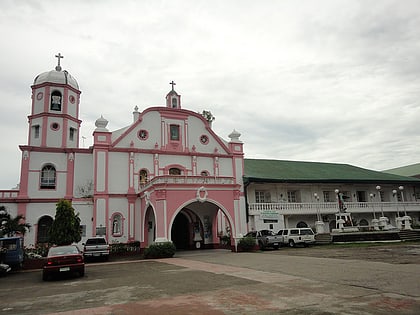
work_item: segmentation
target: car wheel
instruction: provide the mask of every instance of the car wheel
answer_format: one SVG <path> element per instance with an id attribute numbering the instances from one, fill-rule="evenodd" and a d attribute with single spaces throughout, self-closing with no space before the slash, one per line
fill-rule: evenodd
<path id="1" fill-rule="evenodd" d="M 263 243 L 260 242 L 259 244 L 260 250 L 264 251 L 263 250 L 265 249 Z"/>
<path id="2" fill-rule="evenodd" d="M 295 247 L 296 245 L 294 241 L 295 240 L 289 240 L 289 246 L 291 247 Z"/>
<path id="3" fill-rule="evenodd" d="M 274 246 L 274 249 L 277 250 L 279 249 L 279 246 Z"/>
<path id="4" fill-rule="evenodd" d="M 83 270 L 82 269 L 79 273 L 80 277 L 84 277 L 85 271 Z"/>

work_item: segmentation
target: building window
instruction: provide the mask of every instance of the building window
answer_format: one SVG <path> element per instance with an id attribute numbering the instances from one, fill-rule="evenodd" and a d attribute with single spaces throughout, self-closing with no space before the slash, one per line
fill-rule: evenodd
<path id="1" fill-rule="evenodd" d="M 201 174 L 202 177 L 206 177 L 209 176 L 209 172 L 207 171 L 202 171 Z"/>
<path id="2" fill-rule="evenodd" d="M 181 175 L 181 170 L 178 168 L 170 168 L 169 171 L 169 175 Z"/>
<path id="3" fill-rule="evenodd" d="M 34 127 L 33 125 L 33 130 L 34 138 L 36 139 L 40 137 L 40 127 L 39 125 L 35 125 Z"/>
<path id="4" fill-rule="evenodd" d="M 148 176 L 147 170 L 144 170 L 144 169 L 140 171 L 139 176 L 139 180 L 141 185 L 144 185 L 146 182 L 147 184 Z"/>
<path id="5" fill-rule="evenodd" d="M 331 197 L 334 196 L 334 192 L 328 191 L 323 191 L 323 194 L 324 202 L 335 202 L 335 199 Z"/>
<path id="6" fill-rule="evenodd" d="M 139 139 L 144 140 L 146 140 L 148 137 L 148 132 L 145 130 L 140 130 L 138 133 L 138 135 Z"/>
<path id="7" fill-rule="evenodd" d="M 115 236 L 120 236 L 123 234 L 122 231 L 122 215 L 117 213 L 118 214 L 114 214 L 112 218 L 112 235 Z"/>
<path id="8" fill-rule="evenodd" d="M 170 140 L 175 141 L 179 141 L 179 125 L 170 125 Z"/>
<path id="9" fill-rule="evenodd" d="M 288 202 L 290 203 L 294 203 L 298 202 L 297 199 L 297 192 L 295 191 L 288 191 L 287 194 L 288 198 Z"/>
<path id="10" fill-rule="evenodd" d="M 44 216 L 39 219 L 37 227 L 37 243 L 48 243 L 49 239 L 49 231 L 53 223 L 53 219 L 49 216 Z"/>
<path id="11" fill-rule="evenodd" d="M 70 128 L 69 133 L 69 139 L 70 141 L 74 141 L 76 130 L 75 128 Z"/>
<path id="12" fill-rule="evenodd" d="M 53 91 L 51 95 L 51 102 L 50 109 L 56 111 L 61 111 L 61 108 L 62 96 L 61 92 L 57 91 Z"/>
<path id="13" fill-rule="evenodd" d="M 271 195 L 269 191 L 255 191 L 255 202 L 258 203 L 267 203 L 271 202 Z"/>
<path id="14" fill-rule="evenodd" d="M 44 189 L 55 189 L 56 185 L 56 172 L 55 168 L 51 165 L 47 165 L 43 167 L 41 173 L 41 188 Z"/>
<path id="15" fill-rule="evenodd" d="M 172 99 L 172 108 L 177 108 L 177 100 L 174 96 Z"/>

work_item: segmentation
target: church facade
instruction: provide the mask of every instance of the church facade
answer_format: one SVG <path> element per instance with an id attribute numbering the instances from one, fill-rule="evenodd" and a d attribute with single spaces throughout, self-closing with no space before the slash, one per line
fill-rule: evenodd
<path id="1" fill-rule="evenodd" d="M 179 249 L 211 247 L 219 243 L 218 229 L 227 227 L 233 235 L 244 234 L 247 230 L 246 219 L 241 210 L 245 208 L 242 183 L 244 162 L 243 143 L 239 140 L 240 134 L 234 130 L 229 136 L 229 141 L 222 140 L 211 128 L 211 123 L 200 114 L 182 108 L 181 97 L 175 90 L 173 81 L 172 88 L 166 96 L 166 105 L 159 107 L 151 107 L 140 112 L 137 106 L 132 114 L 132 122 L 124 128 L 114 131 L 107 130 L 108 121 L 102 116 L 95 122 L 96 128 L 93 132 L 93 145 L 89 148 L 79 147 L 81 121 L 79 115 L 81 108 L 79 86 L 74 77 L 60 67 L 61 54 L 55 69 L 36 76 L 32 88 L 31 113 L 28 118 L 28 144 L 20 146 L 22 156 L 20 185 L 18 190 L 2 191 L 0 201 L 12 214 L 22 214 L 33 227 L 25 237 L 25 246 L 47 242 L 49 229 L 54 219 L 57 201 L 63 198 L 70 200 L 81 219 L 83 240 L 93 236 L 105 236 L 110 243 L 125 243 L 138 240 L 143 248 L 155 241 L 173 241 Z"/>

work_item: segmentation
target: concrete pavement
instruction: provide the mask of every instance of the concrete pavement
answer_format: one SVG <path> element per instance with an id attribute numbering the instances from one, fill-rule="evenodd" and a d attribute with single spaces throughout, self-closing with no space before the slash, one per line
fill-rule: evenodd
<path id="1" fill-rule="evenodd" d="M 282 255 L 281 250 L 277 251 L 250 253 L 234 253 L 223 250 L 208 250 L 177 253 L 176 258 L 156 260 L 156 262 L 181 267 L 172 272 L 181 272 L 189 270 L 197 270 L 202 272 L 199 281 L 204 283 L 214 275 L 221 275 L 250 280 L 246 285 L 234 285 L 230 287 L 214 288 L 210 287 L 204 292 L 194 292 L 193 286 L 189 293 L 157 298 L 131 303 L 117 304 L 94 308 L 58 313 L 63 315 L 90 314 L 112 315 L 155 314 L 358 314 L 420 314 L 420 264 L 393 264 L 358 260 L 321 258 L 298 256 Z M 156 277 L 162 277 L 161 281 L 165 281 L 164 275 L 156 274 Z"/>

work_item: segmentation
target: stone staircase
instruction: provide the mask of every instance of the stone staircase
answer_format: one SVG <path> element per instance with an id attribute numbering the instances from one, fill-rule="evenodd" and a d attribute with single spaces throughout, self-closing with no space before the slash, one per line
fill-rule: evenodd
<path id="1" fill-rule="evenodd" d="M 316 234 L 315 236 L 316 244 L 320 245 L 329 244 L 333 241 L 332 240 L 330 233 L 322 233 L 320 234 Z"/>
<path id="2" fill-rule="evenodd" d="M 419 241 L 420 239 L 420 230 L 416 229 L 418 230 L 402 230 L 399 232 L 399 236 L 402 241 Z"/>

